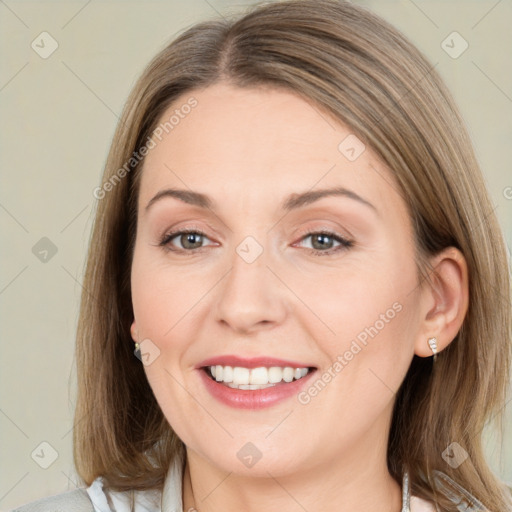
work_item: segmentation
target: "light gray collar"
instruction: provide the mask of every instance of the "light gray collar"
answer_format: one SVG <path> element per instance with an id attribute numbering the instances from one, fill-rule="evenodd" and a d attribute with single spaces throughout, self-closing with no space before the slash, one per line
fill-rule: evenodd
<path id="1" fill-rule="evenodd" d="M 166 477 L 163 489 L 162 495 L 161 512 L 183 512 L 182 495 L 183 467 L 183 458 L 176 456 L 173 461 Z"/>

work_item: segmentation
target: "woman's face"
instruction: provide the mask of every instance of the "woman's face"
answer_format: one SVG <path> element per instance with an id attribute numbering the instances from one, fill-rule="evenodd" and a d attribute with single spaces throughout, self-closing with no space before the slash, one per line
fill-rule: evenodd
<path id="1" fill-rule="evenodd" d="M 133 337 L 142 342 L 144 368 L 155 396 L 171 426 L 187 446 L 205 462 L 230 472 L 254 476 L 283 475 L 304 467 L 381 457 L 384 452 L 395 394 L 409 367 L 418 333 L 419 291 L 414 255 L 413 233 L 405 204 L 389 171 L 346 127 L 293 93 L 266 89 L 240 89 L 223 83 L 184 95 L 166 111 L 144 163 L 139 193 L 137 233 L 131 278 L 134 314 Z M 208 362 L 239 369 L 222 368 L 223 378 L 253 378 L 255 382 L 285 381 L 265 389 L 235 389 L 210 379 L 203 368 Z M 287 366 L 316 368 L 301 379 L 284 382 L 305 372 L 273 369 Z M 153 198 L 167 189 L 179 189 L 182 194 L 166 194 Z M 336 187 L 340 194 L 320 193 Z M 194 194 L 207 196 L 208 206 Z M 192 234 L 167 234 L 191 229 Z"/>

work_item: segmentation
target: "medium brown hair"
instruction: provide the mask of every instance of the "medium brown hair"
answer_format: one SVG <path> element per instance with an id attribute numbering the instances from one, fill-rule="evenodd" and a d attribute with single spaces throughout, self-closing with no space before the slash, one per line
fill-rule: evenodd
<path id="1" fill-rule="evenodd" d="M 511 358 L 511 330 L 510 281 L 504 241 L 467 130 L 452 97 L 432 65 L 398 30 L 371 12 L 352 3 L 330 0 L 297 0 L 260 5 L 237 18 L 206 21 L 187 29 L 152 60 L 131 92 L 116 131 L 107 160 L 87 258 L 77 336 L 76 350 L 78 390 L 74 427 L 74 457 L 78 473 L 87 485 L 100 475 L 112 490 L 161 489 L 169 466 L 177 456 L 183 462 L 186 449 L 165 418 L 151 390 L 140 361 L 134 355 L 130 327 L 133 317 L 130 276 L 136 229 L 138 191 L 143 161 L 132 157 L 147 142 L 170 103 L 223 80 L 240 87 L 272 86 L 297 93 L 346 125 L 382 160 L 393 174 L 411 216 L 414 229 L 418 268 L 427 280 L 434 269 L 429 268 L 427 258 L 452 245 L 461 251 L 468 264 L 470 297 L 467 315 L 454 341 L 440 354 L 433 369 L 431 358 L 415 357 L 396 397 L 387 454 L 389 471 L 400 483 L 404 467 L 409 471 L 412 493 L 436 503 L 439 511 L 456 510 L 437 488 L 433 471 L 441 471 L 485 504 L 492 512 L 502 512 L 509 504 L 509 493 L 488 467 L 482 448 L 482 431 L 489 420 L 500 415 L 505 402 Z M 457 468 L 450 467 L 441 455 L 453 441 L 462 446 L 470 457 Z"/>

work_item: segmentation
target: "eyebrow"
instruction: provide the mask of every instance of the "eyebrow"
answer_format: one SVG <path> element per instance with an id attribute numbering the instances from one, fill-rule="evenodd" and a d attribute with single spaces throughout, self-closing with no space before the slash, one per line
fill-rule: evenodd
<path id="1" fill-rule="evenodd" d="M 371 203 L 354 192 L 343 187 L 328 188 L 316 190 L 312 190 L 300 193 L 293 193 L 285 199 L 282 205 L 282 209 L 286 212 L 303 207 L 317 201 L 322 198 L 330 196 L 340 196 L 355 200 L 367 206 L 379 215 L 377 208 Z M 170 188 L 172 189 L 164 189 L 158 192 L 148 203 L 145 208 L 145 212 L 155 203 L 160 200 L 167 197 L 173 197 L 185 203 L 207 209 L 216 210 L 216 204 L 210 197 L 202 193 L 189 190 Z"/>

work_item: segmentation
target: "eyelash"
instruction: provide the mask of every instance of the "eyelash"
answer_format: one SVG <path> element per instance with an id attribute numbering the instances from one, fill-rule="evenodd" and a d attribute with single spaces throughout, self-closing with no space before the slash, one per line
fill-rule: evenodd
<path id="1" fill-rule="evenodd" d="M 322 251 L 315 249 L 308 249 L 311 253 L 317 256 L 323 256 L 332 254 L 353 247 L 354 242 L 343 237 L 333 232 L 323 230 L 318 231 L 308 231 L 302 234 L 300 241 L 312 235 L 320 235 L 330 237 L 341 244 L 337 247 Z M 199 230 L 193 229 L 184 229 L 182 230 L 173 231 L 164 235 L 161 239 L 158 245 L 165 248 L 169 251 L 176 252 L 182 252 L 193 253 L 200 252 L 204 247 L 189 250 L 183 249 L 175 249 L 170 247 L 170 242 L 179 235 L 186 234 L 196 234 L 206 238 L 208 238 L 206 234 Z"/>

